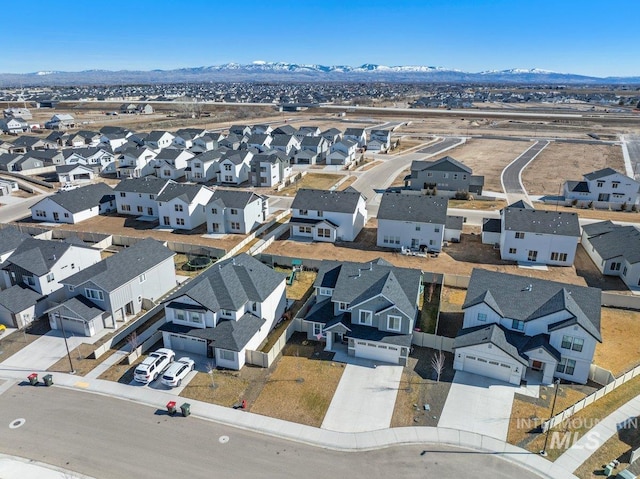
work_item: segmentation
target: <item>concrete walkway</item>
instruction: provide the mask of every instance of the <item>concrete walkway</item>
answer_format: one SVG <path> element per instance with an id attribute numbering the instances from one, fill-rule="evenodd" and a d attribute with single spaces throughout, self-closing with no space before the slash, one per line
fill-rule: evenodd
<path id="1" fill-rule="evenodd" d="M 364 366 L 352 364 L 347 364 L 329 407 L 326 413 L 321 428 L 330 430 L 349 433 L 379 430 L 389 428 L 394 410 L 396 398 L 403 368 L 396 365 L 390 365 Z"/>
<path id="2" fill-rule="evenodd" d="M 68 471 L 45 464 L 27 459 L 3 455 L 0 454 L 0 478 L 5 479 L 67 479 L 71 478 L 78 479 L 92 479 L 88 476 L 79 474 L 80 473 Z"/>
<path id="3" fill-rule="evenodd" d="M 506 441 L 514 396 L 518 388 L 512 385 L 493 379 L 461 371 L 456 371 L 438 426 L 472 432 Z"/>
<path id="4" fill-rule="evenodd" d="M 568 471 L 574 471 L 584 463 L 591 455 L 620 430 L 626 427 L 633 428 L 637 427 L 636 424 L 626 422 L 631 419 L 640 416 L 640 395 L 625 404 L 605 418 L 601 420 L 586 434 L 574 444 L 555 461 L 558 466 Z M 612 457 L 611 460 L 616 459 Z"/>

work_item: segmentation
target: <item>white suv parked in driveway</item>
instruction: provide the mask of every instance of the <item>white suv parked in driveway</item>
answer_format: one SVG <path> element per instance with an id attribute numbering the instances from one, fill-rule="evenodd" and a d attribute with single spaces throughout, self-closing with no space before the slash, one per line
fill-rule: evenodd
<path id="1" fill-rule="evenodd" d="M 157 379 L 160 374 L 172 361 L 176 354 L 171 349 L 161 348 L 154 352 L 153 352 L 137 366 L 134 372 L 134 380 L 143 383 L 148 383 Z"/>
<path id="2" fill-rule="evenodd" d="M 182 357 L 171 364 L 163 374 L 161 381 L 164 385 L 171 387 L 179 387 L 188 373 L 194 369 L 194 360 L 188 357 Z"/>

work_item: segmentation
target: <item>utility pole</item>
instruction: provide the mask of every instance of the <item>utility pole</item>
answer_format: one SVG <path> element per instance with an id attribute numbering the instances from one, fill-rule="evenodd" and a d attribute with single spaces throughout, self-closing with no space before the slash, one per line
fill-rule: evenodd
<path id="1" fill-rule="evenodd" d="M 67 340 L 66 333 L 64 327 L 64 323 L 60 313 L 56 312 L 57 317 L 60 322 L 61 328 L 63 335 L 64 340 L 68 358 L 69 362 L 70 368 L 69 374 L 75 374 L 76 372 L 73 366 L 72 360 Z"/>
<path id="2" fill-rule="evenodd" d="M 555 383 L 555 389 L 554 398 L 552 404 L 549 421 L 553 418 L 558 391 L 559 389 L 560 379 L 556 379 Z M 544 457 L 548 456 L 547 455 L 546 449 L 548 441 L 549 436 L 549 432 L 551 428 L 550 423 L 546 431 L 545 439 L 543 447 L 539 454 Z"/>

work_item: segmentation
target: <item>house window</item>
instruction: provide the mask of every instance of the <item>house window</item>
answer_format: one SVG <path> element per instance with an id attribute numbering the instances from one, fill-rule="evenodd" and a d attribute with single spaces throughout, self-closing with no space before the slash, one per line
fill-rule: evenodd
<path id="1" fill-rule="evenodd" d="M 202 315 L 199 313 L 195 312 L 191 312 L 190 317 L 190 321 L 194 323 L 201 324 L 202 324 L 203 320 L 202 319 Z"/>
<path id="2" fill-rule="evenodd" d="M 300 233 L 310 234 L 311 232 L 311 227 L 307 226 L 301 226 L 297 228 Z"/>
<path id="3" fill-rule="evenodd" d="M 74 286 L 72 285 L 68 285 L 68 290 L 70 291 L 74 291 Z"/>
<path id="4" fill-rule="evenodd" d="M 420 225 L 416 225 L 415 227 L 415 231 L 419 231 L 421 230 L 421 226 Z"/>
<path id="5" fill-rule="evenodd" d="M 622 273 L 623 276 L 626 276 L 627 272 L 627 267 L 625 266 Z"/>
<path id="6" fill-rule="evenodd" d="M 517 250 L 516 248 L 509 248 L 509 254 L 516 254 Z"/>
<path id="7" fill-rule="evenodd" d="M 524 322 L 520 320 L 515 320 L 515 318 L 512 322 L 512 329 L 518 330 L 519 331 L 523 331 L 524 329 Z"/>
<path id="8" fill-rule="evenodd" d="M 564 358 L 557 364 L 556 372 L 568 375 L 573 375 L 575 369 L 576 361 L 571 359 Z"/>
<path id="9" fill-rule="evenodd" d="M 388 322 L 387 326 L 390 331 L 400 331 L 401 327 L 401 317 L 399 316 L 388 315 Z"/>
<path id="10" fill-rule="evenodd" d="M 525 233 L 523 232 L 516 232 L 515 234 L 515 238 L 518 239 L 524 239 L 525 235 Z"/>
<path id="11" fill-rule="evenodd" d="M 582 352 L 584 344 L 584 339 L 580 338 L 575 338 L 571 336 L 564 335 L 562 339 L 561 346 L 564 349 L 569 349 L 578 352 Z"/>
<path id="12" fill-rule="evenodd" d="M 231 165 L 227 164 L 224 165 L 224 170 L 227 171 L 231 171 Z"/>
<path id="13" fill-rule="evenodd" d="M 329 238 L 331 237 L 331 233 L 330 229 L 326 228 L 318 228 L 317 231 L 317 236 L 320 237 Z"/>
<path id="14" fill-rule="evenodd" d="M 174 315 L 175 319 L 181 321 L 185 321 L 185 312 L 182 310 L 174 310 Z"/>
<path id="15" fill-rule="evenodd" d="M 317 217 L 323 217 L 323 211 L 319 210 L 317 212 Z"/>
<path id="16" fill-rule="evenodd" d="M 458 174 L 456 173 L 453 174 L 453 179 L 456 180 L 458 179 Z"/>
<path id="17" fill-rule="evenodd" d="M 64 216 L 65 218 L 69 218 L 69 213 L 66 213 L 65 211 Z"/>
<path id="18" fill-rule="evenodd" d="M 233 177 L 229 175 L 225 175 L 224 180 L 226 182 L 233 182 Z"/>
<path id="19" fill-rule="evenodd" d="M 322 324 L 320 323 L 313 323 L 313 335 L 317 337 L 317 336 L 322 334 Z"/>
<path id="20" fill-rule="evenodd" d="M 619 186 L 619 182 L 612 182 L 612 189 L 617 189 Z"/>
<path id="21" fill-rule="evenodd" d="M 478 313 L 477 316 L 477 320 L 481 322 L 485 322 L 487 319 L 487 314 L 485 313 Z"/>
<path id="22" fill-rule="evenodd" d="M 567 260 L 567 253 L 552 252 L 551 255 L 551 260 L 554 261 L 566 262 Z"/>
<path id="23" fill-rule="evenodd" d="M 328 288 L 320 288 L 320 295 L 327 296 L 331 296 L 332 294 L 332 289 Z"/>
<path id="24" fill-rule="evenodd" d="M 621 263 L 617 262 L 615 262 L 611 264 L 610 269 L 613 271 L 619 271 L 621 266 Z"/>
<path id="25" fill-rule="evenodd" d="M 440 232 L 440 227 L 438 226 L 437 225 L 434 229 L 434 230 L 436 233 Z"/>
<path id="26" fill-rule="evenodd" d="M 46 212 L 43 210 L 35 210 L 35 216 L 38 217 L 46 217 Z"/>
<path id="27" fill-rule="evenodd" d="M 46 275 L 46 279 L 49 283 L 53 281 L 54 281 L 54 275 L 53 273 L 49 273 Z"/>
<path id="28" fill-rule="evenodd" d="M 144 283 L 142 282 L 146 281 L 146 274 L 144 273 L 139 276 L 139 283 Z"/>
<path id="29" fill-rule="evenodd" d="M 299 211 L 299 215 L 302 216 L 307 216 L 308 212 L 306 209 L 300 209 Z"/>
<path id="30" fill-rule="evenodd" d="M 235 353 L 231 351 L 220 349 L 219 348 L 219 353 L 220 357 L 222 360 L 231 361 L 235 361 Z"/>
<path id="31" fill-rule="evenodd" d="M 183 218 L 176 218 L 176 224 L 179 225 L 184 226 L 185 222 Z"/>
<path id="32" fill-rule="evenodd" d="M 174 205 L 174 208 L 176 212 L 182 212 L 183 210 L 183 205 L 179 204 L 175 204 L 177 205 Z"/>
<path id="33" fill-rule="evenodd" d="M 123 211 L 131 211 L 131 209 L 130 205 L 125 204 L 121 205 L 122 212 Z"/>
<path id="34" fill-rule="evenodd" d="M 236 215 L 238 214 L 238 210 L 233 208 L 231 209 L 230 210 L 230 214 L 232 215 Z"/>
<path id="35" fill-rule="evenodd" d="M 361 310 L 359 313 L 359 324 L 366 325 L 372 325 L 372 312 L 370 311 Z"/>
<path id="36" fill-rule="evenodd" d="M 394 244 L 399 245 L 400 243 L 400 237 L 398 236 L 391 236 L 385 235 L 383 238 L 383 243 L 388 244 Z"/>
<path id="37" fill-rule="evenodd" d="M 24 275 L 23 280 L 27 285 L 33 286 L 35 285 L 35 281 L 33 277 L 31 276 L 25 276 Z"/>
<path id="38" fill-rule="evenodd" d="M 120 192 L 120 197 L 124 198 L 125 196 L 126 198 L 126 192 Z"/>
<path id="39" fill-rule="evenodd" d="M 231 229 L 234 230 L 240 230 L 240 223 L 238 222 L 231 222 Z"/>
<path id="40" fill-rule="evenodd" d="M 338 305 L 338 310 L 341 311 L 348 311 L 349 307 L 349 304 L 345 302 L 339 302 Z"/>
<path id="41" fill-rule="evenodd" d="M 257 312 L 257 302 L 252 302 L 251 306 L 251 310 L 254 312 Z"/>
<path id="42" fill-rule="evenodd" d="M 86 288 L 85 291 L 85 296 L 89 299 L 97 300 L 100 301 L 104 301 L 103 291 L 92 289 Z"/>
<path id="43" fill-rule="evenodd" d="M 211 213 L 215 215 L 216 214 L 218 214 L 218 212 L 216 208 L 212 208 L 211 211 Z"/>
<path id="44" fill-rule="evenodd" d="M 598 188 L 602 188 L 604 185 L 604 181 L 597 181 L 597 186 Z"/>
<path id="45" fill-rule="evenodd" d="M 149 198 L 150 200 L 154 200 L 155 199 L 155 195 L 151 194 L 150 193 Z"/>
<path id="46" fill-rule="evenodd" d="M 143 213 L 143 207 L 141 206 L 137 206 L 137 212 L 139 213 Z"/>
<path id="47" fill-rule="evenodd" d="M 427 176 L 426 174 L 427 177 L 432 177 L 433 175 L 433 173 L 431 172 L 427 172 Z"/>

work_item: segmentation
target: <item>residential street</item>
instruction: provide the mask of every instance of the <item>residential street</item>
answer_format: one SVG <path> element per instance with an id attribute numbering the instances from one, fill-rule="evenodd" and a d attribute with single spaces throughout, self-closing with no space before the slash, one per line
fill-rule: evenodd
<path id="1" fill-rule="evenodd" d="M 527 193 L 522 184 L 521 177 L 521 173 L 527 166 L 545 147 L 549 145 L 549 141 L 536 141 L 534 144 L 503 169 L 501 179 L 504 191 L 507 196 L 508 205 L 522 199 L 531 203 Z"/>
<path id="2" fill-rule="evenodd" d="M 283 440 L 191 417 L 169 416 L 165 412 L 132 402 L 56 387 L 14 386 L 0 396 L 0 423 L 6 425 L 0 452 L 44 462 L 99 478 L 127 477 L 146 478 L 176 478 L 245 477 L 292 477 L 324 478 L 328 475 L 355 477 L 432 477 L 449 478 L 466 477 L 471 469 L 479 477 L 532 479 L 539 476 L 511 464 L 494 454 L 473 452 L 441 446 L 419 445 L 406 445 L 365 452 L 338 452 Z M 25 418 L 24 424 L 16 428 L 7 428 L 18 418 Z"/>

